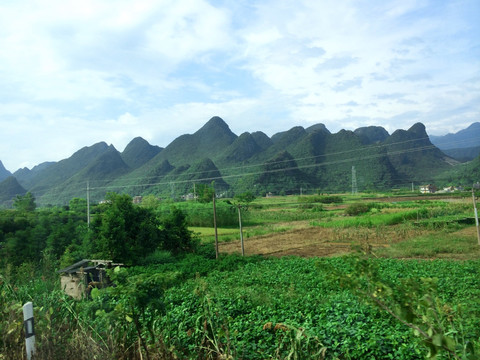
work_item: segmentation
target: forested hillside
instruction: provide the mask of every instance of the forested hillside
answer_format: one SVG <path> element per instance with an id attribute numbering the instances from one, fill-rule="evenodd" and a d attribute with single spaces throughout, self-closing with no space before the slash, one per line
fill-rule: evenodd
<path id="1" fill-rule="evenodd" d="M 23 188 L 35 195 L 39 206 L 54 205 L 66 205 L 74 197 L 86 198 L 87 194 L 93 202 L 101 202 L 109 190 L 134 196 L 152 194 L 162 198 L 178 199 L 192 193 L 196 184 L 215 184 L 216 192 L 228 196 L 252 190 L 256 195 L 273 194 L 291 194 L 303 192 L 347 192 L 351 190 L 353 169 L 356 175 L 357 187 L 359 191 L 410 187 L 412 183 L 420 184 L 441 181 L 438 175 L 452 168 L 456 162 L 443 153 L 431 143 L 423 124 L 416 124 L 407 130 L 398 130 L 390 135 L 384 128 L 374 126 L 360 128 L 354 131 L 343 130 L 332 134 L 322 123 L 306 128 L 298 126 L 269 137 L 262 132 L 244 133 L 237 137 L 220 117 L 214 117 L 195 133 L 182 135 L 164 148 L 151 145 L 142 138 L 134 138 L 122 152 L 103 142 L 82 148 L 70 157 L 55 163 L 45 163 L 31 169 L 19 169 L 14 175 Z M 3 201 L 3 207 L 11 206 L 11 199 Z M 2 189 L 3 194 L 12 193 L 6 189 Z M 451 182 L 456 180 L 449 175 Z"/>

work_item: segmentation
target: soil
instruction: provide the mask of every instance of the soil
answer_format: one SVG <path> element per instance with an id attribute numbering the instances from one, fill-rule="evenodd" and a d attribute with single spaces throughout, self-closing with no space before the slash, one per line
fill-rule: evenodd
<path id="1" fill-rule="evenodd" d="M 336 229 L 317 227 L 301 227 L 279 233 L 273 233 L 266 235 L 252 237 L 244 239 L 245 255 L 254 255 L 273 256 L 278 257 L 292 255 L 304 257 L 318 257 L 335 256 L 369 248 L 369 250 L 374 250 L 381 247 L 386 247 L 393 243 L 418 235 L 419 231 L 401 231 L 397 228 L 386 228 L 379 231 L 372 229 Z M 241 247 L 240 240 L 219 243 L 219 253 L 241 253 Z"/>
<path id="2" fill-rule="evenodd" d="M 265 235 L 244 238 L 245 255 L 258 255 L 278 257 L 292 255 L 304 257 L 320 257 L 335 256 L 361 250 L 375 251 L 375 249 L 388 247 L 392 244 L 429 233 L 430 231 L 412 227 L 393 226 L 383 227 L 379 229 L 358 228 L 336 229 L 311 226 L 308 221 L 283 223 L 276 226 L 288 226 L 291 230 L 280 232 L 275 232 Z M 240 239 L 232 241 L 219 243 L 219 253 L 241 253 Z M 467 200 L 460 198 L 453 198 L 447 199 L 443 196 L 418 196 L 406 198 L 410 201 L 415 200 L 430 200 L 438 198 L 446 201 L 463 202 Z M 406 197 L 388 197 L 384 198 L 371 198 L 376 202 L 398 202 L 405 201 Z M 463 230 L 463 235 L 474 236 L 475 228 L 470 227 Z M 328 210 L 346 208 L 345 204 L 328 205 Z"/>

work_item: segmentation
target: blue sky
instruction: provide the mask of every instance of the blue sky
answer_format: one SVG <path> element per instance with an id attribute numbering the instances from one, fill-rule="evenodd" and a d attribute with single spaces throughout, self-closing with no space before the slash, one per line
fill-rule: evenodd
<path id="1" fill-rule="evenodd" d="M 269 136 L 297 125 L 306 127 L 323 122 L 331 132 L 371 125 L 384 126 L 390 133 L 397 129 L 407 129 L 418 121 L 424 123 L 429 134 L 440 135 L 461 130 L 480 118 L 480 2 L 476 0 L 441 1 L 437 0 L 354 0 L 261 0 L 257 1 L 237 0 L 87 0 L 81 1 L 55 0 L 7 0 L 0 3 L 0 161 L 12 172 L 22 167 L 31 167 L 45 161 L 57 161 L 68 157 L 82 147 L 102 141 L 112 144 L 120 151 L 136 136 L 141 136 L 152 144 L 164 147 L 181 134 L 195 132 L 213 116 L 221 116 L 238 136 L 245 131 L 263 131 Z"/>

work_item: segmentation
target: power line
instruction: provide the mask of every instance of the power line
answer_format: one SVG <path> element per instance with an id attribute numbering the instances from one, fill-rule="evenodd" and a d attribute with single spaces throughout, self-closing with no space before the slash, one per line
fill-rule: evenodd
<path id="1" fill-rule="evenodd" d="M 220 172 L 227 172 L 230 170 L 240 170 L 240 171 L 251 168 L 269 165 L 270 166 L 289 162 L 293 161 L 297 162 L 307 160 L 312 160 L 324 157 L 330 157 L 348 154 L 351 153 L 356 153 L 360 151 L 373 150 L 381 148 L 403 145 L 409 143 L 427 140 L 430 137 L 424 137 L 422 138 L 412 139 L 399 142 L 384 144 L 366 146 L 362 148 L 342 151 L 333 153 L 322 154 L 313 156 L 295 158 L 291 159 L 274 161 L 270 161 L 254 164 L 249 164 L 238 166 L 216 169 Z M 106 182 L 118 180 L 136 180 L 155 179 L 159 176 L 141 177 L 137 177 L 135 178 L 126 176 L 128 177 L 117 179 L 104 179 L 92 180 L 99 182 Z M 176 178 L 183 176 L 189 176 L 211 172 L 216 170 L 204 170 L 206 171 L 187 172 L 175 175 Z M 432 144 L 425 146 L 421 148 L 423 149 L 436 148 L 436 146 Z M 167 174 L 163 176 L 175 176 L 173 175 Z"/>
<path id="2" fill-rule="evenodd" d="M 370 155 L 366 156 L 332 161 L 305 165 L 299 165 L 291 167 L 267 170 L 257 171 L 246 173 L 223 175 L 218 176 L 193 179 L 172 181 L 166 180 L 162 182 L 122 185 L 112 185 L 96 187 L 92 187 L 91 189 L 99 189 L 112 188 L 116 187 L 121 188 L 162 185 L 173 183 L 177 184 L 194 182 L 211 181 L 221 179 L 249 176 L 268 173 L 274 173 L 286 171 L 332 165 L 355 161 L 367 160 L 381 157 L 397 155 L 430 149 L 435 148 L 434 144 L 422 147 L 404 150 L 392 151 L 384 153 Z M 277 164 L 294 161 L 297 162 L 297 160 L 314 158 L 322 156 L 329 156 L 354 152 L 358 152 L 359 149 L 336 153 L 328 155 L 321 155 L 314 157 L 291 159 L 288 160 L 254 165 L 242 167 L 238 167 L 235 169 L 242 169 L 254 166 Z M 222 173 L 222 172 L 219 168 L 219 172 Z"/>
<path id="3" fill-rule="evenodd" d="M 168 174 L 162 177 L 165 181 L 139 184 L 130 184 L 126 185 L 112 184 L 102 186 L 90 187 L 90 190 L 115 189 L 142 187 L 149 187 L 168 184 L 183 184 L 195 182 L 213 181 L 220 179 L 228 179 L 249 176 L 287 171 L 339 164 L 348 162 L 365 160 L 388 156 L 393 156 L 436 148 L 436 145 L 425 145 L 425 146 L 394 151 L 386 151 L 381 153 L 331 161 L 311 164 L 301 165 L 285 168 L 256 171 L 247 173 L 227 174 L 211 177 L 207 177 L 194 179 L 178 180 L 178 176 L 188 176 L 210 172 L 214 170 L 177 174 L 177 180 L 167 180 L 169 176 L 173 178 L 174 175 Z M 360 149 L 355 149 L 333 153 L 323 154 L 315 156 L 303 157 L 277 161 L 268 162 L 217 169 L 220 174 L 233 170 L 242 170 L 267 165 L 272 166 L 293 161 L 298 162 L 306 160 L 312 160 L 324 157 L 334 157 L 340 155 L 369 151 L 380 148 L 385 148 L 428 139 L 428 137 L 417 139 L 413 139 L 400 142 L 365 147 Z M 33 189 L 30 192 L 34 193 L 36 197 L 58 198 L 58 194 L 45 195 L 48 192 L 57 191 L 61 191 L 67 194 L 78 194 L 78 190 L 65 189 L 66 185 L 64 183 L 58 186 L 50 188 L 45 187 L 38 189 Z M 118 179 L 102 179 L 100 180 L 92 180 L 98 182 L 115 181 Z M 124 181 L 133 180 L 146 179 L 144 178 L 123 178 Z M 68 185 L 81 184 L 75 182 Z M 12 196 L 23 195 L 24 194 L 16 194 Z"/>

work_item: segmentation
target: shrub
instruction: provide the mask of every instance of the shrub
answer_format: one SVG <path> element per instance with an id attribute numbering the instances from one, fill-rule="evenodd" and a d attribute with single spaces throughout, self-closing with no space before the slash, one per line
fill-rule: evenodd
<path id="1" fill-rule="evenodd" d="M 345 209 L 345 214 L 349 216 L 354 216 L 366 213 L 367 212 L 372 208 L 372 204 L 362 203 L 354 203 L 350 205 Z"/>
<path id="2" fill-rule="evenodd" d="M 166 251 L 157 249 L 156 251 L 148 255 L 141 261 L 141 265 L 149 265 L 164 264 L 171 263 L 175 261 L 175 258 L 170 251 Z"/>

